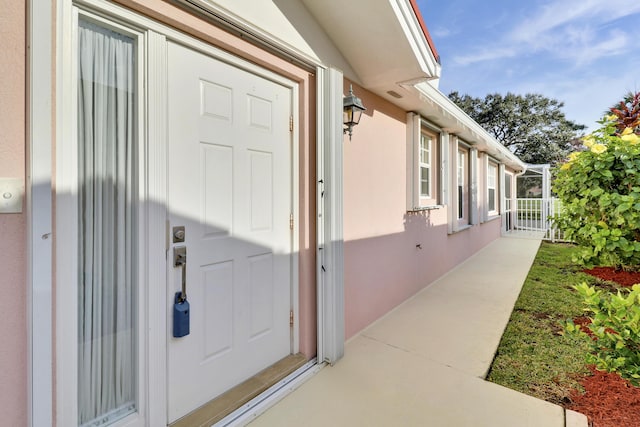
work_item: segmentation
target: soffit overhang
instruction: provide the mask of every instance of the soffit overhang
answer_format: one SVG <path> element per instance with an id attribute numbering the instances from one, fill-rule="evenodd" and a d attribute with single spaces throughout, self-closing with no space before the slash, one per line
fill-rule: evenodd
<path id="1" fill-rule="evenodd" d="M 435 79 L 439 78 L 441 68 L 423 23 L 411 0 L 363 0 L 355 1 L 333 0 L 301 0 L 349 63 L 356 76 L 346 76 L 355 80 L 370 91 L 383 93 L 395 89 L 397 85 Z"/>

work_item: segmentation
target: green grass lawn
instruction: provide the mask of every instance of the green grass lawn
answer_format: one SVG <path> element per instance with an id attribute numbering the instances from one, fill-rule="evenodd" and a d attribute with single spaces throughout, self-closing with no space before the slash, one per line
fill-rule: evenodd
<path id="1" fill-rule="evenodd" d="M 588 372 L 585 367 L 585 355 L 588 351 L 585 343 L 562 334 L 564 322 L 569 319 L 583 315 L 581 298 L 571 287 L 584 281 L 590 284 L 597 282 L 595 278 L 581 272 L 582 268 L 571 261 L 571 255 L 576 249 L 573 245 L 543 243 L 525 282 L 501 341 L 487 379 L 493 382 L 556 404 L 563 404 L 572 389 L 579 388 L 578 382 L 582 376 Z"/>

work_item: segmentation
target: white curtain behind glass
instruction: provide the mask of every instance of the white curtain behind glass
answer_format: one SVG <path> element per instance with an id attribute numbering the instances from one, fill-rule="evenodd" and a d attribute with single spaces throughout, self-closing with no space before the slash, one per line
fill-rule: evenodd
<path id="1" fill-rule="evenodd" d="M 135 116 L 134 101 L 135 79 L 134 57 L 135 47 L 133 39 L 94 24 L 81 21 L 79 27 L 78 131 L 79 169 L 79 323 L 78 393 L 79 423 L 94 425 L 108 423 L 135 410 L 136 383 L 135 332 L 135 267 L 136 263 L 135 236 Z"/>

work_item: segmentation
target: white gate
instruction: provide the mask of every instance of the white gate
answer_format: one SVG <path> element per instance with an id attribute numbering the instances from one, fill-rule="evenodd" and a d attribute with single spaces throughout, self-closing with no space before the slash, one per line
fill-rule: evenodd
<path id="1" fill-rule="evenodd" d="M 515 205 L 510 206 L 510 212 L 505 213 L 510 217 L 507 219 L 511 232 L 528 232 L 538 234 L 542 234 L 543 239 L 552 241 L 563 240 L 562 232 L 556 228 L 551 219 L 560 209 L 560 201 L 556 198 L 517 198 Z"/>
<path id="2" fill-rule="evenodd" d="M 551 187 L 551 166 L 547 164 L 534 165 L 528 164 L 525 173 L 517 176 L 517 192 L 518 198 L 505 200 L 505 211 L 503 215 L 503 228 L 508 233 L 512 234 L 529 235 L 551 241 L 564 240 L 563 233 L 555 227 L 551 218 L 561 209 L 560 201 L 552 196 Z"/>

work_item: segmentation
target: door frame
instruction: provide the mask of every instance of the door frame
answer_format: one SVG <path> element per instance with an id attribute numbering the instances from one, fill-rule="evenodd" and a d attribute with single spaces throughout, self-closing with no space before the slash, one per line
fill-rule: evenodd
<path id="1" fill-rule="evenodd" d="M 195 39 L 167 31 L 165 35 L 163 66 L 159 67 L 166 71 L 166 46 L 170 43 L 195 51 L 209 59 L 225 63 L 235 68 L 234 72 L 244 72 L 284 87 L 289 91 L 289 112 L 292 122 L 287 141 L 280 141 L 289 145 L 289 167 L 290 193 L 287 197 L 294 220 L 291 232 L 288 232 L 290 265 L 289 278 L 290 288 L 288 305 L 293 314 L 293 324 L 289 332 L 289 349 L 292 355 L 299 352 L 299 215 L 300 211 L 299 206 L 299 162 L 300 154 L 298 132 L 294 131 L 299 128 L 299 91 L 297 83 L 278 74 Z M 163 202 L 153 207 L 156 220 L 153 229 L 164 230 L 169 223 L 171 214 L 168 204 L 168 180 L 169 176 L 167 156 L 169 144 L 167 126 L 170 120 L 167 115 L 167 108 L 157 108 L 159 116 L 157 128 L 164 128 L 163 143 L 150 146 L 149 158 L 163 159 L 150 166 L 150 185 L 156 188 Z M 173 303 L 166 298 L 175 293 L 173 279 L 175 271 L 173 264 L 173 247 L 167 234 L 166 264 L 157 265 L 150 260 L 150 269 L 156 270 L 158 275 L 161 271 L 166 273 L 163 296 L 149 296 L 157 301 L 162 300 L 162 307 L 170 307 Z M 163 101 L 149 98 L 150 105 L 167 105 L 169 77 L 165 71 L 162 75 L 156 70 L 154 89 L 150 94 L 161 94 Z M 170 327 L 166 327 L 164 346 L 168 351 L 171 341 Z M 167 358 L 164 372 L 168 375 L 170 367 Z M 165 321 L 170 321 L 171 312 L 166 312 Z M 164 401 L 168 402 L 168 392 Z"/>
<path id="2" fill-rule="evenodd" d="M 27 85 L 28 113 L 27 168 L 28 274 L 27 282 L 28 352 L 28 425 L 66 425 L 69 418 L 75 416 L 77 402 L 63 391 L 73 380 L 77 368 L 66 363 L 64 357 L 73 353 L 64 337 L 72 336 L 65 324 L 64 297 L 56 270 L 60 266 L 61 240 L 55 219 L 62 217 L 65 200 L 58 187 L 60 145 L 69 135 L 68 121 L 73 101 L 66 89 L 73 86 L 69 74 L 73 49 L 70 40 L 73 32 L 72 11 L 76 5 L 96 12 L 103 16 L 144 29 L 146 55 L 165 67 L 146 70 L 147 105 L 154 106 L 167 100 L 162 76 L 166 71 L 166 50 L 162 47 L 168 37 L 197 45 L 206 51 L 214 50 L 228 58 L 236 57 L 113 3 L 102 0 L 58 0 L 28 0 L 27 36 L 29 41 Z M 343 140 L 341 117 L 342 73 L 329 69 L 319 61 L 299 55 L 283 44 L 272 49 L 274 40 L 258 40 L 258 46 L 274 54 L 285 52 L 316 73 L 316 130 L 317 178 L 325 186 L 330 185 L 332 204 L 323 206 L 318 198 L 315 227 L 319 238 L 316 247 L 317 294 L 318 302 L 318 362 L 335 362 L 344 352 L 344 311 L 339 309 L 343 300 L 342 215 L 342 159 L 340 154 Z M 149 302 L 149 310 L 143 314 L 148 324 L 158 326 L 147 331 L 145 346 L 147 357 L 141 364 L 145 372 L 166 372 L 167 318 L 163 299 Z M 156 186 L 148 186 L 146 196 L 155 203 L 147 203 L 149 225 L 162 229 L 161 233 L 148 235 L 140 244 L 146 246 L 148 259 L 161 259 L 163 267 L 166 254 L 166 212 L 156 207 L 164 202 L 162 187 L 155 178 Z M 163 378 L 146 377 L 148 425 L 166 425 L 166 383 Z M 146 113 L 148 132 L 144 139 L 160 146 L 166 143 L 166 134 L 160 130 L 166 116 L 157 108 L 150 108 Z M 166 153 L 156 150 L 147 170 L 149 177 L 165 175 Z M 167 270 L 157 267 L 146 271 L 148 282 L 165 289 Z M 326 274 L 321 253 L 331 261 L 327 266 L 331 274 Z M 299 229 L 296 220 L 294 244 L 297 253 Z M 292 289 L 292 301 L 298 302 L 298 285 Z M 294 122 L 299 123 L 298 108 L 293 108 Z M 299 131 L 294 133 L 294 148 L 298 146 Z M 296 348 L 300 332 L 295 328 L 294 337 Z M 294 203 L 295 216 L 299 217 L 299 203 Z M 146 145 L 145 158 L 150 156 L 150 147 Z M 297 280 L 297 256 L 294 276 Z"/>
<path id="3" fill-rule="evenodd" d="M 317 246 L 316 250 L 317 316 L 317 358 L 320 363 L 328 363 L 332 365 L 344 356 L 345 331 L 344 312 L 344 246 L 343 223 L 343 149 L 344 133 L 342 124 L 344 83 L 342 71 L 332 68 L 319 68 L 317 70 L 317 115 L 318 119 L 317 130 L 317 209 L 316 218 Z"/>
<path id="4" fill-rule="evenodd" d="M 56 61 L 56 54 L 51 38 L 55 31 L 54 20 L 59 11 L 50 0 L 28 0 L 26 29 L 28 38 L 26 88 L 27 96 L 26 184 L 27 252 L 28 261 L 27 274 L 27 346 L 27 388 L 28 392 L 27 417 L 29 426 L 53 425 L 54 403 L 54 382 L 53 321 L 54 317 L 53 248 L 53 174 L 54 142 L 57 138 L 54 119 L 55 103 L 54 95 L 57 84 L 53 65 Z"/>
<path id="5" fill-rule="evenodd" d="M 225 62 L 239 69 L 284 86 L 291 91 L 290 105 L 294 131 L 290 131 L 291 156 L 290 162 L 291 184 L 290 198 L 293 216 L 295 219 L 291 236 L 290 306 L 293 313 L 294 324 L 291 333 L 291 349 L 294 354 L 299 350 L 299 221 L 300 210 L 299 205 L 299 133 L 294 130 L 299 128 L 299 89 L 297 83 L 285 77 L 211 45 L 163 26 L 157 24 L 149 29 L 159 32 L 157 37 L 163 41 L 156 46 L 163 65 L 155 70 L 153 76 L 149 75 L 149 86 L 156 89 L 149 91 L 149 105 L 167 105 L 167 58 L 166 43 L 172 42 L 194 50 L 216 60 Z M 162 349 L 156 357 L 155 363 L 164 375 L 161 381 L 149 382 L 150 389 L 155 387 L 158 400 L 154 404 L 164 415 L 163 423 L 167 423 L 167 415 L 168 394 L 166 389 L 168 370 L 167 351 L 169 343 L 169 313 L 166 309 L 169 305 L 167 287 L 172 285 L 167 280 L 172 275 L 171 246 L 168 242 L 169 230 L 162 239 L 166 244 L 163 248 L 166 255 L 161 262 L 150 260 L 149 269 L 155 272 L 161 292 L 149 296 L 156 301 L 155 307 L 149 307 L 149 313 L 159 322 L 164 322 L 164 336 L 154 337 L 155 345 L 149 343 L 152 348 Z M 149 213 L 150 228 L 165 231 L 169 216 L 167 202 L 168 186 L 166 180 L 168 176 L 167 164 L 168 136 L 166 131 L 157 131 L 156 143 L 149 149 L 149 159 L 156 158 L 155 163 L 149 162 L 149 181 L 161 203 L 156 203 Z M 148 129 L 162 129 L 168 121 L 166 108 L 154 108 L 157 126 L 149 123 Z"/>
<path id="6" fill-rule="evenodd" d="M 169 262 L 167 191 L 167 53 L 166 44 L 172 41 L 291 89 L 291 113 L 295 129 L 299 129 L 298 84 L 278 74 L 114 4 L 98 0 L 58 2 L 58 26 L 56 65 L 56 139 L 59 143 L 49 159 L 57 165 L 55 173 L 56 191 L 54 195 L 56 209 L 55 234 L 67 238 L 55 240 L 55 280 L 58 284 L 75 282 L 76 252 L 73 243 L 77 238 L 77 219 L 75 184 L 75 143 L 65 141 L 75 141 L 75 86 L 76 30 L 78 15 L 85 15 L 136 35 L 138 40 L 139 120 L 139 210 L 140 214 L 139 247 L 140 272 L 139 276 L 138 367 L 138 404 L 140 413 L 117 422 L 112 425 L 167 425 L 167 348 L 170 323 L 167 296 Z M 77 317 L 76 286 L 57 286 L 54 300 L 52 295 L 47 299 L 49 310 L 55 305 L 55 335 L 48 338 L 55 342 L 55 373 L 57 381 L 49 395 L 38 397 L 34 386 L 29 394 L 33 397 L 33 426 L 39 416 L 52 418 L 52 410 L 46 411 L 46 397 L 56 402 L 56 420 L 59 425 L 77 425 Z M 291 307 L 295 315 L 291 340 L 293 352 L 297 352 L 299 347 L 298 305 L 299 291 L 299 221 L 294 221 L 294 229 L 291 235 Z M 291 200 L 294 218 L 299 218 L 299 132 L 290 132 L 292 185 Z M 46 363 L 33 361 L 32 374 Z M 50 207 L 43 210 L 52 219 L 54 209 Z M 31 339 L 46 338 L 47 333 L 39 333 Z M 34 314 L 34 327 L 43 325 L 45 321 L 36 322 Z M 34 101 L 37 91 L 31 95 Z"/>

